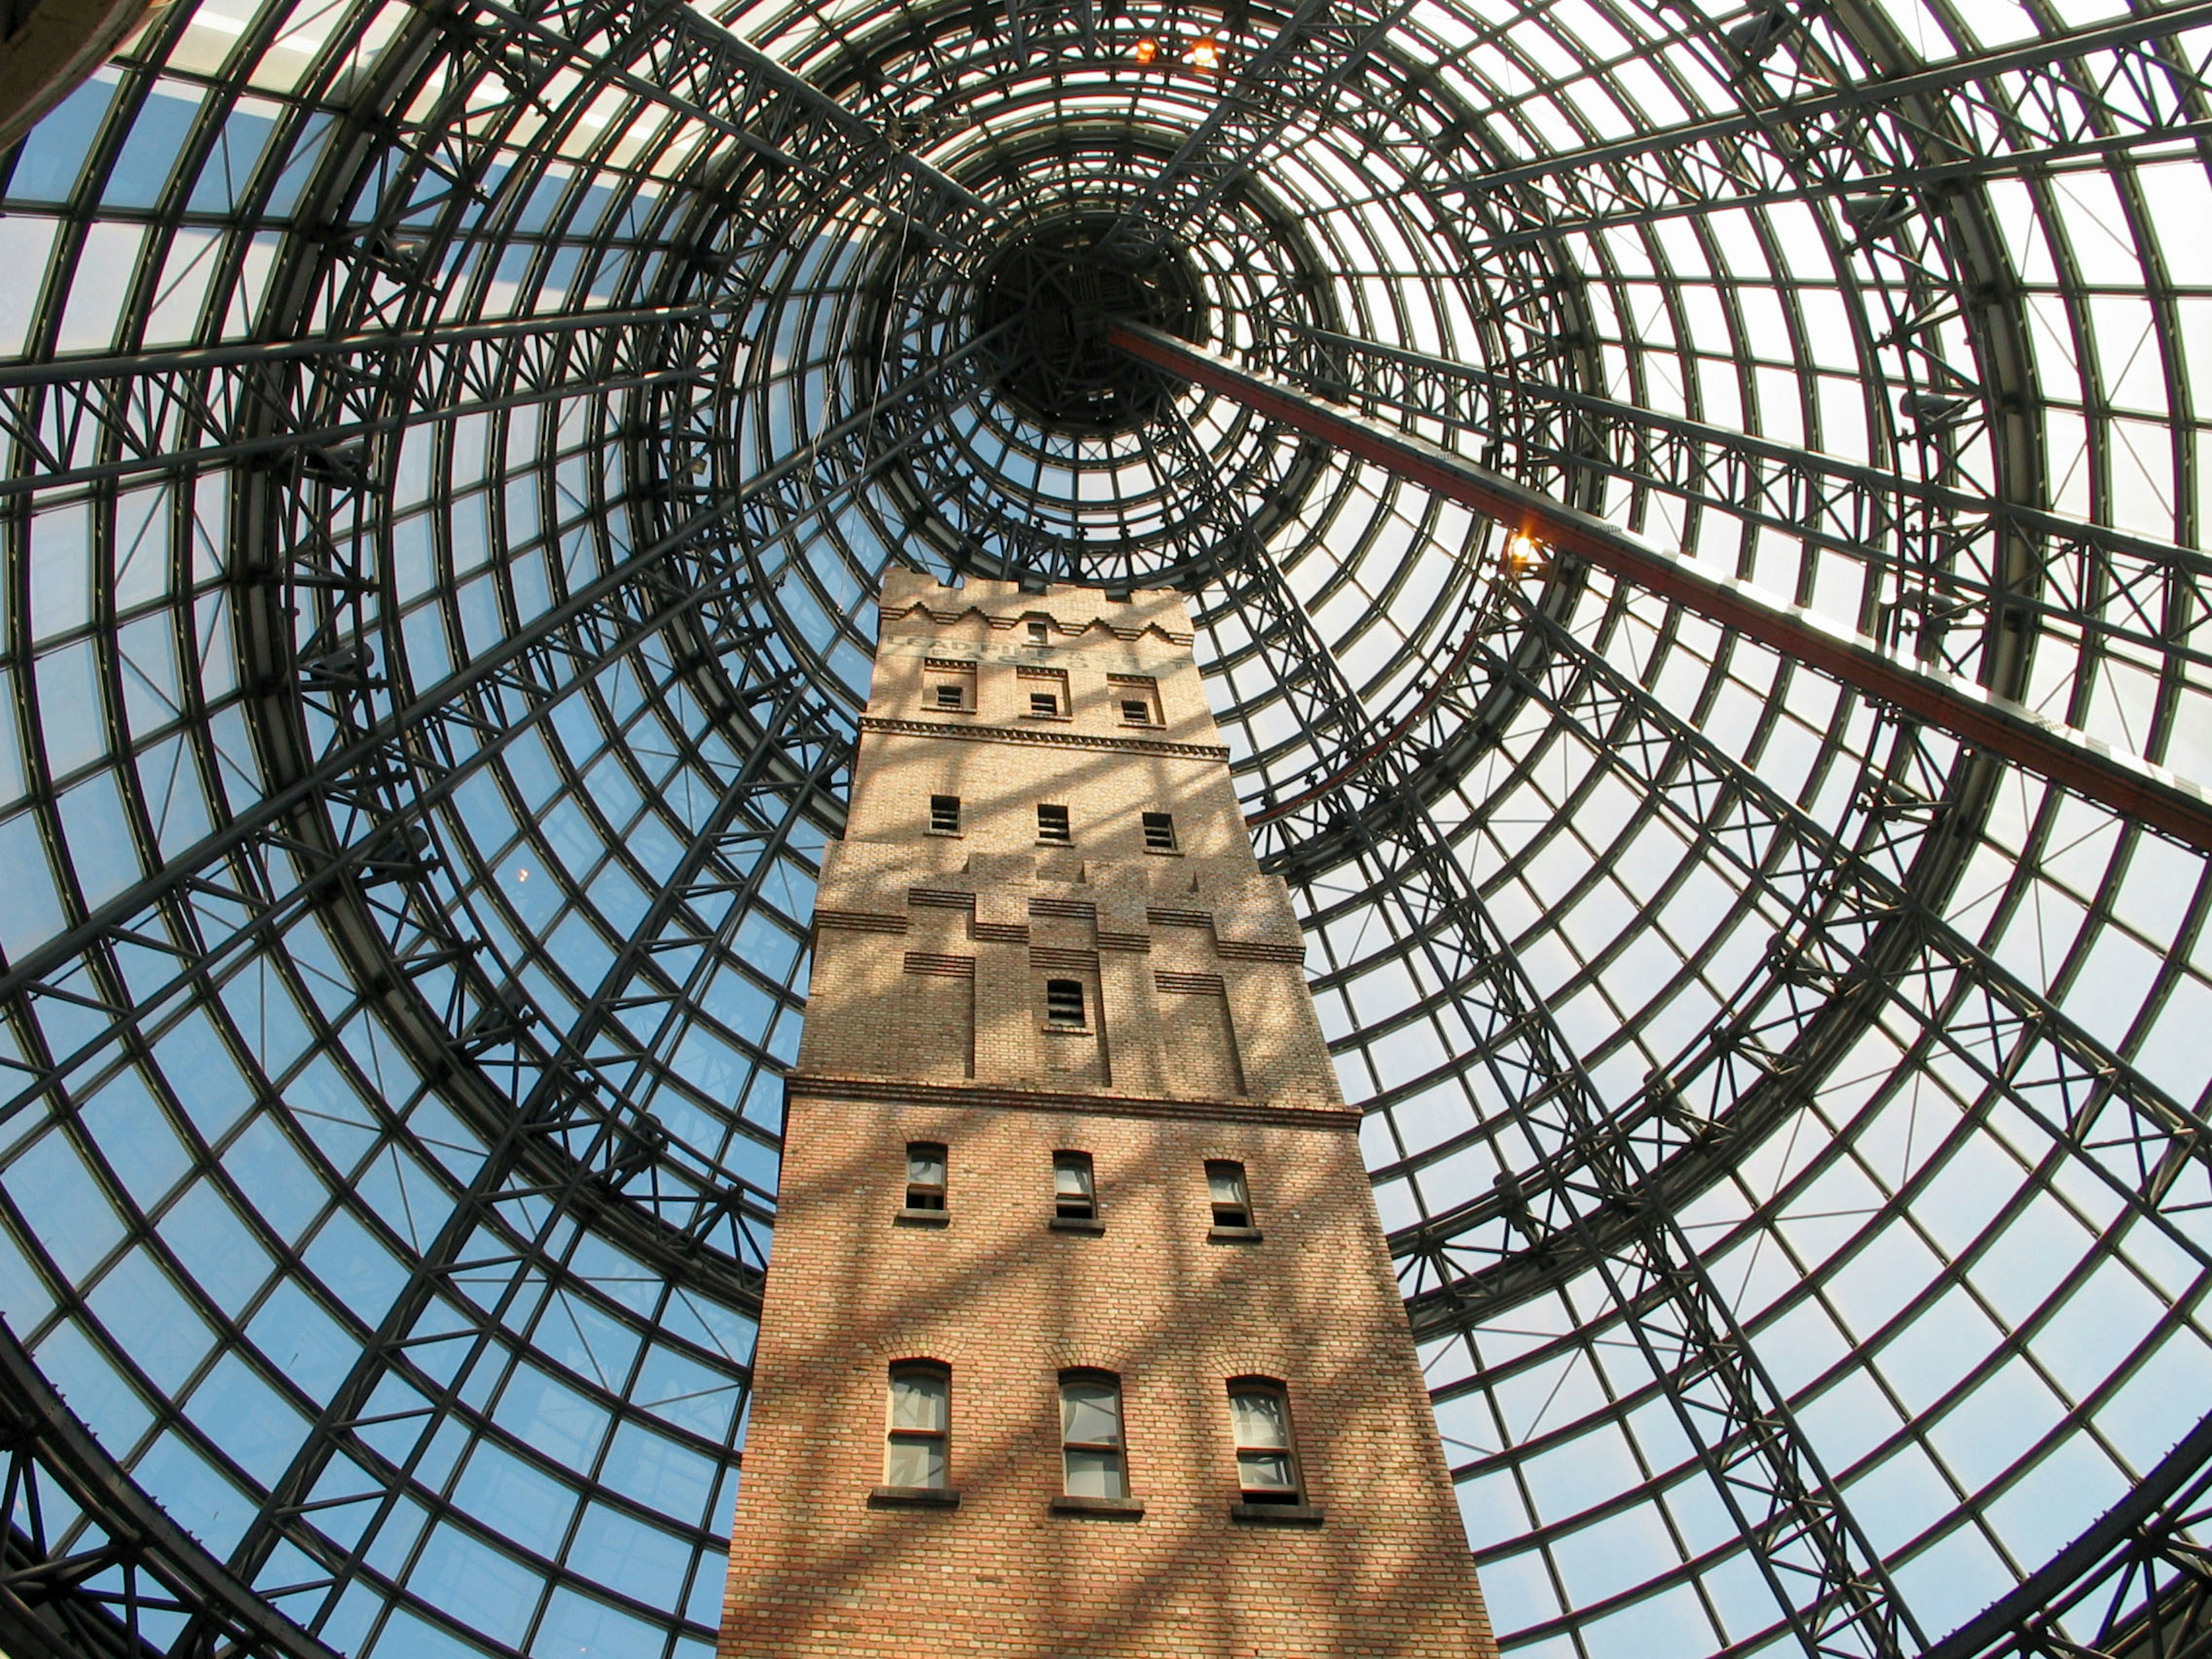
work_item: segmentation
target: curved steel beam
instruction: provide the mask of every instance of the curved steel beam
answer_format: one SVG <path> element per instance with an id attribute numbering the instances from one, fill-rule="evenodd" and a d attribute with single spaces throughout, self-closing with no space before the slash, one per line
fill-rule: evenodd
<path id="1" fill-rule="evenodd" d="M 140 1487 L 66 1406 L 7 1325 L 0 1322 L 0 1454 L 4 1454 L 7 1537 L 0 1579 L 0 1632 L 22 1659 L 40 1659 L 36 1640 L 55 1655 L 83 1656 L 88 1639 L 131 1656 L 155 1651 L 153 1638 L 140 1634 L 142 1613 L 155 1613 L 164 1620 L 159 1650 L 177 1655 L 223 1655 L 228 1659 L 338 1659 L 332 1650 L 278 1613 L 269 1600 L 211 1555 Z M 172 1634 L 167 1621 L 182 1615 L 182 1628 Z"/>

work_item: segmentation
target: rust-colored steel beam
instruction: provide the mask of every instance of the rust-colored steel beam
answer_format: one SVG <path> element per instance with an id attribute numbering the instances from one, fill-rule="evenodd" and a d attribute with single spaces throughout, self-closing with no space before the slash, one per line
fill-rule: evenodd
<path id="1" fill-rule="evenodd" d="M 1709 617 L 1983 750 L 2007 758 L 2088 799 L 2212 854 L 2212 799 L 2191 781 L 1960 678 L 1922 665 L 1748 584 L 1711 573 L 1610 523 L 1569 507 L 1421 439 L 1170 335 L 1138 324 L 1114 323 L 1105 336 L 1118 349 L 1408 480 Z"/>

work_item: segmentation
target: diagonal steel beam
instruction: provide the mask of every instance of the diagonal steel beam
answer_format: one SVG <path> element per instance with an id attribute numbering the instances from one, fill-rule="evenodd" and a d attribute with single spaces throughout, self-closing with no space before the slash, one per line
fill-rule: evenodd
<path id="1" fill-rule="evenodd" d="M 1576 510 L 1420 438 L 1140 324 L 1115 323 L 1105 337 L 1118 349 L 1402 477 L 1710 618 L 1967 743 L 2019 764 L 2117 813 L 2136 819 L 2199 850 L 2212 852 L 2212 802 L 2197 785 L 1955 677 L 1936 672 L 1744 582 L 1711 574 L 1608 522 Z"/>
<path id="2" fill-rule="evenodd" d="M 2075 653 L 2075 706 L 2087 696 L 2100 659 L 2118 650 L 2160 663 L 2176 682 L 2212 672 L 2212 642 L 2201 638 L 2212 615 L 2212 554 L 1893 469 L 1875 466 L 1577 390 L 1278 319 L 1271 319 L 1269 367 L 1324 397 L 1349 401 L 1367 412 L 1430 421 L 1480 438 L 1485 456 L 1525 478 L 1607 479 L 1626 486 L 1626 520 L 1638 523 L 1652 495 L 1677 501 L 1692 515 L 1717 512 L 1744 529 L 1771 530 L 1869 569 L 1868 624 L 1883 644 L 1911 645 L 1922 663 L 1972 677 L 1991 626 L 2033 622 L 2039 649 Z M 1925 441 L 1971 416 L 1968 400 L 1936 398 L 1914 435 Z M 2028 550 L 2026 574 L 2014 571 L 2009 548 Z M 2145 757 L 2161 759 L 2163 732 L 2153 732 Z"/>

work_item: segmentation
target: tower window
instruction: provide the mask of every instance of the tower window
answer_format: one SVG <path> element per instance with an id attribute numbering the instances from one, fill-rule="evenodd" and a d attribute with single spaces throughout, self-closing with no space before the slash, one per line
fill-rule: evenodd
<path id="1" fill-rule="evenodd" d="M 1291 1419 L 1285 1391 L 1280 1384 L 1266 1379 L 1239 1379 L 1229 1384 L 1230 1403 L 1240 1486 L 1245 1503 L 1297 1504 L 1301 1501 L 1301 1487 L 1291 1432 Z"/>
<path id="2" fill-rule="evenodd" d="M 1232 1161 L 1212 1160 L 1205 1164 L 1213 1225 L 1218 1228 L 1248 1229 L 1253 1224 L 1243 1165 Z"/>
<path id="3" fill-rule="evenodd" d="M 961 801 L 958 796 L 933 793 L 930 797 L 930 829 L 933 833 L 958 834 L 961 827 Z"/>
<path id="4" fill-rule="evenodd" d="M 1109 1373 L 1080 1371 L 1062 1373 L 1060 1385 L 1065 1492 L 1071 1497 L 1120 1499 L 1127 1497 L 1119 1380 Z"/>
<path id="5" fill-rule="evenodd" d="M 1034 691 L 1030 694 L 1030 711 L 1032 715 L 1043 716 L 1057 716 L 1060 712 L 1057 694 L 1048 691 Z"/>
<path id="6" fill-rule="evenodd" d="M 1143 812 L 1141 816 L 1145 847 L 1146 851 L 1171 853 L 1176 850 L 1177 843 L 1172 815 L 1164 812 Z"/>
<path id="7" fill-rule="evenodd" d="M 1036 644 L 1046 644 L 1048 640 L 1048 623 L 1045 619 L 1029 619 L 1026 624 L 1027 635 L 1030 642 Z"/>
<path id="8" fill-rule="evenodd" d="M 890 1375 L 889 1424 L 885 1467 L 885 1485 L 896 1488 L 942 1490 L 948 1486 L 950 1376 L 943 1366 L 906 1362 L 893 1367 Z"/>
<path id="9" fill-rule="evenodd" d="M 923 699 L 925 706 L 941 711 L 966 712 L 975 708 L 975 665 L 946 659 L 929 659 L 925 661 Z"/>
<path id="10" fill-rule="evenodd" d="M 1073 1151 L 1054 1153 L 1053 1168 L 1055 1218 L 1065 1220 L 1085 1220 L 1096 1218 L 1097 1210 L 1092 1160 L 1090 1154 Z"/>
<path id="11" fill-rule="evenodd" d="M 1064 845 L 1073 844 L 1068 807 L 1064 805 L 1041 805 L 1037 808 L 1037 836 L 1040 842 Z"/>
<path id="12" fill-rule="evenodd" d="M 1109 692 L 1118 706 L 1122 723 L 1136 726 L 1157 726 L 1162 724 L 1156 681 L 1148 677 L 1108 676 Z"/>
<path id="13" fill-rule="evenodd" d="M 946 1147 L 940 1143 L 909 1143 L 906 1149 L 906 1177 L 905 1206 L 908 1210 L 942 1211 L 946 1208 Z"/>
<path id="14" fill-rule="evenodd" d="M 1079 1028 L 1087 1024 L 1084 987 L 1079 980 L 1053 979 L 1046 982 L 1046 1016 L 1048 1024 Z"/>

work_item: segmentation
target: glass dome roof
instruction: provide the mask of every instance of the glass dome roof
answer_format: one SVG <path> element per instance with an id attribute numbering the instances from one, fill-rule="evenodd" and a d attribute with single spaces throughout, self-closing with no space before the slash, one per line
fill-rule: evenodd
<path id="1" fill-rule="evenodd" d="M 1381 417 L 2201 787 L 2212 785 L 2212 637 L 2203 416 L 2212 366 L 2212 7 L 1939 0 L 1250 0 L 678 4 L 641 0 L 179 0 L 35 129 L 5 170 L 0 378 L 6 573 L 0 810 L 7 1111 L 0 1115 L 0 1362 L 14 1494 L 0 1638 L 10 1652 L 200 1651 L 216 1632 L 254 1653 L 706 1656 L 713 1648 L 819 850 L 836 833 L 883 568 L 1182 588 L 1256 844 L 1301 908 L 1312 983 L 1364 1142 L 1494 1620 L 1516 1656 L 2128 1648 L 2169 1594 L 2209 1456 L 2212 957 L 2206 854 L 1894 712 L 1803 664 L 1101 344 L 1100 318 L 1130 314 Z"/>

